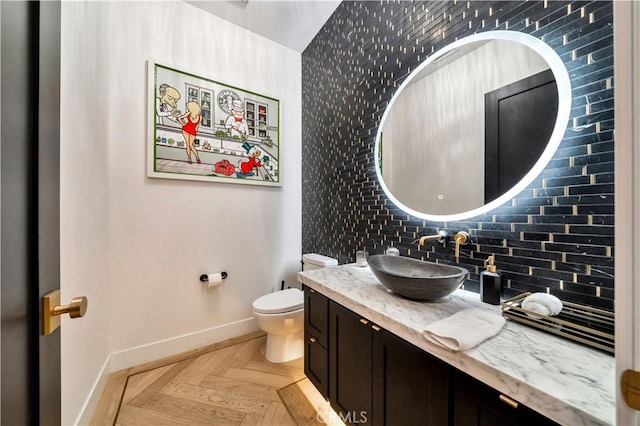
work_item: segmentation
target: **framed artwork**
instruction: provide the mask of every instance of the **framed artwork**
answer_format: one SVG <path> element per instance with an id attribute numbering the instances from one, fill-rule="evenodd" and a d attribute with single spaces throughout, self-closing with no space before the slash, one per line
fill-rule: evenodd
<path id="1" fill-rule="evenodd" d="M 149 104 L 147 173 L 149 177 L 274 186 L 281 186 L 280 167 L 280 134 L 281 102 L 275 98 L 229 85 L 148 60 L 148 100 Z"/>

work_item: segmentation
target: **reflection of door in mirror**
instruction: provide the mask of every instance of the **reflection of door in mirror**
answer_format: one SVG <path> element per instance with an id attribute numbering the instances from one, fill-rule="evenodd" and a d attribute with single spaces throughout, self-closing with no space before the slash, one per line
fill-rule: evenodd
<path id="1" fill-rule="evenodd" d="M 484 189 L 485 203 L 491 202 L 519 182 L 534 165 L 546 147 L 554 127 L 558 109 L 558 95 L 556 82 L 552 70 L 547 70 L 485 94 L 485 182 Z"/>
<path id="2" fill-rule="evenodd" d="M 384 123 L 381 135 L 382 177 L 388 188 L 401 203 L 419 212 L 440 215 L 457 213 L 475 209 L 485 204 L 484 196 L 485 104 L 484 97 L 486 93 L 548 69 L 549 65 L 536 51 L 525 45 L 514 41 L 497 39 L 475 42 L 452 51 L 420 71 L 407 87 L 398 95 Z M 525 175 L 530 167 L 524 170 Z"/>

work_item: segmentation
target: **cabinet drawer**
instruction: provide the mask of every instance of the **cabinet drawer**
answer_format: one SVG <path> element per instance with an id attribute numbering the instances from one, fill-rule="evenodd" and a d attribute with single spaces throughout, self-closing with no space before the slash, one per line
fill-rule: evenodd
<path id="1" fill-rule="evenodd" d="M 455 376 L 454 391 L 454 426 L 479 426 L 483 425 L 508 426 L 517 426 L 517 408 L 504 402 L 499 399 L 499 392 L 472 378 L 463 373 L 456 372 Z"/>
<path id="2" fill-rule="evenodd" d="M 454 426 L 481 426 L 485 425 L 498 426 L 558 426 L 555 422 L 502 394 L 498 391 L 464 373 L 456 371 L 454 387 Z"/>
<path id="3" fill-rule="evenodd" d="M 328 367 L 328 351 L 324 347 L 320 345 L 319 341 L 308 333 L 305 334 L 304 373 L 324 397 L 328 399 L 328 378 L 329 374 Z"/>
<path id="4" fill-rule="evenodd" d="M 306 286 L 304 287 L 305 307 L 304 305 L 305 331 L 313 337 L 325 348 L 327 348 L 328 342 L 328 318 L 329 314 L 328 307 L 328 301 L 327 297 Z"/>

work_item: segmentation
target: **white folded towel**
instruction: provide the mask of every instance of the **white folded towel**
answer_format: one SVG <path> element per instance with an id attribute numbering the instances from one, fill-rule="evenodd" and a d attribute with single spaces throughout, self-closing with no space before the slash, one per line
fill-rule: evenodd
<path id="1" fill-rule="evenodd" d="M 505 323 L 505 319 L 498 314 L 479 309 L 472 308 L 465 309 L 447 318 L 429 325 L 423 333 L 426 339 L 444 347 L 456 351 L 463 351 L 469 349 L 494 336 L 502 329 Z"/>
<path id="2" fill-rule="evenodd" d="M 562 302 L 557 297 L 550 294 L 538 292 L 540 293 L 534 293 L 526 297 L 520 305 L 523 309 L 547 316 L 554 316 L 559 314 L 563 307 Z"/>

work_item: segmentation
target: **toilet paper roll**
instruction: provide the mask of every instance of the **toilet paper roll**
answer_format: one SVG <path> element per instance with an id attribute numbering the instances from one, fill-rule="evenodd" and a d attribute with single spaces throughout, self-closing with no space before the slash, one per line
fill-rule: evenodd
<path id="1" fill-rule="evenodd" d="M 221 286 L 223 278 L 221 273 L 208 273 L 207 276 L 208 282 L 207 287 L 209 288 L 213 288 Z"/>

